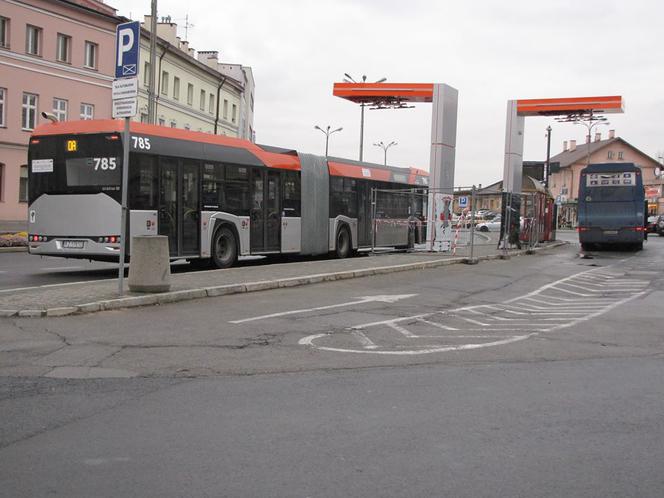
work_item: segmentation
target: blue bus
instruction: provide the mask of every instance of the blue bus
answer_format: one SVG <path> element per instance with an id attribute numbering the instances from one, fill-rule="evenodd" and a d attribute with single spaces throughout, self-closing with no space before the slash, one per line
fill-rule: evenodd
<path id="1" fill-rule="evenodd" d="M 580 172 L 578 204 L 578 227 L 579 239 L 583 250 L 588 250 L 606 245 L 617 245 L 641 249 L 646 236 L 645 223 L 645 198 L 641 169 L 632 163 L 602 163 L 589 165 Z"/>

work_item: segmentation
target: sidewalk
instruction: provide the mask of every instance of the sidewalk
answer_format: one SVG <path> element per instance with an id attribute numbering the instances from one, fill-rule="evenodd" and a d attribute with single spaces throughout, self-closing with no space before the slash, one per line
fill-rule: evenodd
<path id="1" fill-rule="evenodd" d="M 44 286 L 0 291 L 0 317 L 24 317 L 61 316 L 140 306 L 169 303 L 179 301 L 296 286 L 403 271 L 424 269 L 465 262 L 467 258 L 436 253 L 424 253 L 415 252 L 370 255 L 341 260 L 337 259 L 318 260 L 242 267 L 220 270 L 201 271 L 171 275 L 171 291 L 157 294 L 130 293 L 127 289 L 123 298 L 118 297 L 117 279 L 48 285 Z M 499 256 L 494 246 L 477 252 L 477 260 L 497 259 Z M 565 242 L 553 242 L 534 249 L 538 251 L 559 246 Z M 526 250 L 512 250 L 509 255 L 525 254 Z"/>

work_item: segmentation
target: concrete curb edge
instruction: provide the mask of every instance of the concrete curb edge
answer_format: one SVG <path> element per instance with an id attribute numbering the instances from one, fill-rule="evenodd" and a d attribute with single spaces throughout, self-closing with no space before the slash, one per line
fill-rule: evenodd
<path id="1" fill-rule="evenodd" d="M 241 284 L 232 284 L 174 291 L 163 293 L 133 296 L 87 303 L 81 305 L 57 307 L 39 310 L 0 310 L 0 317 L 18 317 L 22 318 L 51 317 L 57 317 L 136 307 L 171 303 L 202 298 L 244 293 L 307 285 L 324 282 L 392 273 L 404 271 L 419 270 L 465 263 L 468 258 L 464 257 L 455 257 L 421 262 L 355 270 L 349 270 L 336 272 L 245 283 Z M 529 251 L 535 253 L 569 244 L 564 241 L 556 241 L 550 245 L 537 247 L 529 250 L 520 250 L 510 255 L 527 255 Z M 478 261 L 488 261 L 500 259 L 498 254 L 474 257 Z"/>

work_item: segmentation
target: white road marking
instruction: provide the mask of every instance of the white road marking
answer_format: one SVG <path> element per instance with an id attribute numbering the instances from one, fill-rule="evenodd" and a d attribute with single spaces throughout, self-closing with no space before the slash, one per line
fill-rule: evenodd
<path id="1" fill-rule="evenodd" d="M 365 296 L 358 298 L 358 300 L 331 305 L 293 310 L 257 316 L 233 321 L 229 321 L 229 323 L 236 324 L 285 316 L 337 308 L 357 305 L 372 302 L 376 302 L 393 303 L 399 300 L 417 296 L 417 294 L 405 294 L 403 295 L 387 295 Z"/>
<path id="2" fill-rule="evenodd" d="M 27 290 L 40 289 L 60 287 L 71 286 L 85 284 L 107 281 L 108 280 L 114 280 L 112 279 L 98 279 L 100 280 L 79 281 L 75 282 L 71 282 L 52 284 L 47 284 L 38 286 L 22 287 L 18 288 L 0 289 L 0 293 L 14 292 Z"/>
<path id="3" fill-rule="evenodd" d="M 364 333 L 358 330 L 355 330 L 351 332 L 358 340 L 362 346 L 366 349 L 377 349 L 378 347 L 375 343 L 368 338 Z"/>
<path id="4" fill-rule="evenodd" d="M 50 267 L 40 268 L 40 271 L 52 271 L 69 270 L 82 269 L 85 267 L 79 266 L 64 266 L 62 267 Z"/>
<path id="5" fill-rule="evenodd" d="M 444 310 L 357 325 L 349 328 L 355 332 L 363 331 L 362 336 L 356 338 L 363 349 L 340 347 L 334 345 L 335 333 L 316 334 L 300 339 L 299 344 L 313 347 L 325 351 L 352 353 L 368 353 L 388 355 L 413 355 L 468 350 L 505 345 L 544 333 L 564 329 L 597 317 L 625 303 L 644 295 L 649 282 L 631 279 L 631 283 L 626 285 L 622 279 L 626 273 L 615 273 L 609 277 L 603 274 L 601 278 L 606 285 L 586 282 L 595 270 L 587 270 L 545 285 L 525 295 L 510 299 L 502 303 L 467 306 L 451 310 Z M 478 341 L 460 345 L 445 344 L 437 345 L 413 343 L 413 347 L 404 350 L 402 342 L 390 343 L 389 338 L 386 346 L 384 333 L 379 341 L 369 335 L 386 327 L 407 339 L 416 340 L 426 338 L 444 341 L 463 339 Z M 413 327 L 433 327 L 441 333 L 412 332 Z M 435 315 L 445 320 L 445 324 L 430 320 Z M 578 297 L 562 297 L 554 293 L 572 294 Z M 583 293 L 572 291 L 570 287 L 587 291 Z M 443 330 L 457 332 L 453 335 L 442 333 Z M 468 327 L 470 323 L 481 328 Z M 486 342 L 485 339 L 501 339 Z M 365 346 L 370 343 L 371 351 Z"/>

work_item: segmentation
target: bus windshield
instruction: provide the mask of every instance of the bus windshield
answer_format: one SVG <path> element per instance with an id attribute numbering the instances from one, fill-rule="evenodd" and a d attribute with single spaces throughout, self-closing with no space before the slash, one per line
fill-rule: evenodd
<path id="1" fill-rule="evenodd" d="M 42 194 L 84 194 L 104 192 L 115 198 L 120 196 L 122 149 L 121 142 L 117 134 L 106 134 L 104 135 L 81 135 L 74 137 L 63 136 L 41 137 L 31 141 L 29 153 L 29 202 L 31 203 Z"/>

